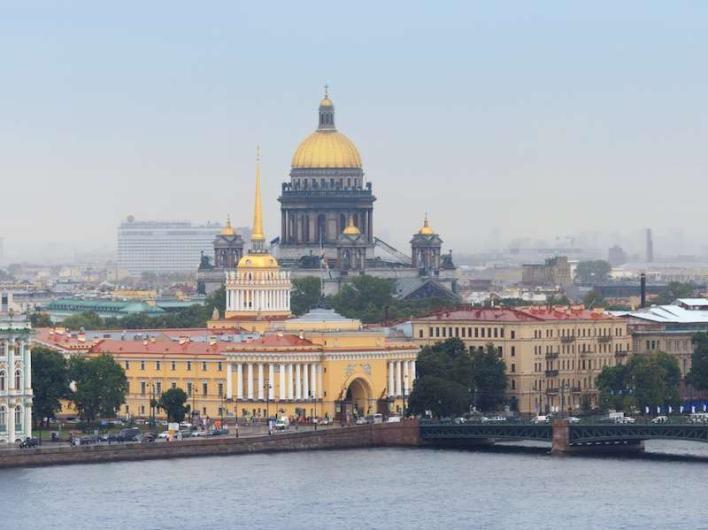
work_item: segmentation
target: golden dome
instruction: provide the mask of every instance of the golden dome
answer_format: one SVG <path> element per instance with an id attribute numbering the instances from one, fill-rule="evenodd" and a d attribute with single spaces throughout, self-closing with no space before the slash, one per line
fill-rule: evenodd
<path id="1" fill-rule="evenodd" d="M 331 99 L 326 95 L 324 96 L 320 103 L 320 106 L 327 107 L 332 107 L 333 105 L 333 103 Z"/>
<path id="2" fill-rule="evenodd" d="M 227 236 L 233 236 L 235 235 L 235 231 L 231 225 L 230 216 L 227 216 L 227 220 L 226 224 L 222 230 L 220 235 Z"/>
<path id="3" fill-rule="evenodd" d="M 345 235 L 357 236 L 361 234 L 361 233 L 358 227 L 353 223 L 353 219 L 350 217 L 348 224 L 345 228 L 342 233 Z"/>
<path id="4" fill-rule="evenodd" d="M 343 134 L 333 130 L 318 130 L 308 136 L 298 147 L 292 159 L 292 168 L 361 168 L 362 164 L 359 152 L 353 142 Z"/>
<path id="5" fill-rule="evenodd" d="M 423 226 L 420 229 L 418 233 L 427 236 L 434 235 L 435 233 L 431 227 L 429 225 L 427 215 L 426 213 Z"/>
<path id="6" fill-rule="evenodd" d="M 238 269 L 277 269 L 279 266 L 278 262 L 272 255 L 265 253 L 258 254 L 250 253 L 240 259 L 237 266 Z"/>

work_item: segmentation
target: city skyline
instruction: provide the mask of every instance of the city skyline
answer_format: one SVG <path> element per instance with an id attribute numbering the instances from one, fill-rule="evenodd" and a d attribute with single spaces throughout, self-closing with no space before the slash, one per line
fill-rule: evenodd
<path id="1" fill-rule="evenodd" d="M 658 3 L 601 4 L 586 8 L 546 2 L 509 8 L 452 3 L 444 10 L 419 4 L 377 5 L 377 18 L 370 18 L 366 7 L 334 20 L 319 5 L 281 6 L 276 16 L 259 6 L 216 2 L 210 10 L 142 6 L 140 18 L 132 10 L 85 4 L 80 8 L 6 6 L 0 27 L 0 43 L 19 52 L 8 58 L 4 124 L 0 126 L 4 173 L 10 175 L 14 193 L 32 197 L 32 209 L 13 200 L 0 211 L 6 258 L 67 256 L 76 252 L 115 251 L 115 228 L 128 214 L 146 220 L 224 221 L 228 213 L 237 227 L 250 224 L 250 184 L 257 143 L 262 147 L 265 227 L 268 239 L 278 236 L 280 186 L 288 177 L 291 156 L 301 140 L 315 128 L 317 103 L 327 82 L 337 109 L 338 128 L 354 141 L 362 154 L 365 176 L 378 196 L 375 229 L 378 236 L 404 250 L 426 211 L 434 228 L 457 254 L 504 246 L 516 239 L 549 241 L 595 233 L 603 250 L 626 237 L 641 249 L 641 229 L 654 228 L 657 255 L 673 252 L 704 253 L 702 219 L 700 178 L 705 172 L 706 112 L 702 103 L 708 79 L 699 65 L 706 38 L 706 6 L 685 3 L 668 10 Z M 684 250 L 677 249 L 677 232 L 683 233 Z"/>

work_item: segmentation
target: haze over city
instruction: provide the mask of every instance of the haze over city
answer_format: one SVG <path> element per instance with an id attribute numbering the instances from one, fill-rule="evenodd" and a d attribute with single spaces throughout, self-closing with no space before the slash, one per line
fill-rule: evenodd
<path id="1" fill-rule="evenodd" d="M 101 4 L 90 2 L 8 2 L 0 10 L 0 45 L 4 51 L 0 135 L 2 174 L 14 197 L 31 197 L 31 207 L 19 200 L 4 201 L 0 217 L 7 258 L 61 258 L 77 252 L 115 252 L 116 225 L 130 213 L 139 219 L 177 219 L 223 221 L 229 213 L 237 226 L 249 225 L 256 144 L 262 148 L 265 226 L 269 238 L 278 236 L 280 186 L 288 177 L 290 160 L 298 143 L 316 127 L 317 106 L 326 82 L 337 108 L 337 126 L 357 144 L 377 198 L 376 230 L 384 239 L 404 248 L 426 212 L 448 247 L 461 254 L 502 247 L 515 239 L 551 243 L 571 236 L 603 249 L 618 242 L 637 252 L 643 244 L 641 228 L 653 227 L 658 253 L 703 253 L 707 124 L 705 51 L 708 47 L 706 3 L 621 2 L 596 2 L 584 6 L 558 2 L 473 3 L 361 2 L 346 11 L 332 9 L 331 2 L 282 3 L 276 9 L 263 3 L 211 2 L 206 5 L 168 2 Z"/>

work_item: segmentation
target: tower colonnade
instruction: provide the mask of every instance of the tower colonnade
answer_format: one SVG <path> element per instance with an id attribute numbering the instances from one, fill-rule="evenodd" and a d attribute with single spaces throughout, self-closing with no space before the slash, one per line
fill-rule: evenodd
<path id="1" fill-rule="evenodd" d="M 412 391 L 414 382 L 416 378 L 416 360 L 390 360 L 387 364 L 387 379 L 388 377 L 387 394 L 388 397 L 401 397 L 410 395 Z"/>

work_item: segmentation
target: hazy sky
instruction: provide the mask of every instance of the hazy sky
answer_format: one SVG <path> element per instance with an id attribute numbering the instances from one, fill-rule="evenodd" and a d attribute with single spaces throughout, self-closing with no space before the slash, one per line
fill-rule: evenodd
<path id="1" fill-rule="evenodd" d="M 277 196 L 299 141 L 315 128 L 317 107 L 325 81 L 330 84 L 339 128 L 357 144 L 376 194 L 375 227 L 379 235 L 404 248 L 427 210 L 433 226 L 457 253 L 520 237 L 547 239 L 579 233 L 632 234 L 649 225 L 659 234 L 682 234 L 685 239 L 705 235 L 708 152 L 708 2 L 566 2 L 398 2 L 322 2 L 84 2 L 0 2 L 0 168 L 2 183 L 0 230 L 8 253 L 69 255 L 75 250 L 113 250 L 117 223 L 130 213 L 141 219 L 222 220 L 229 212 L 237 225 L 250 224 L 255 145 L 262 145 L 266 231 L 274 238 L 280 225 Z"/>

